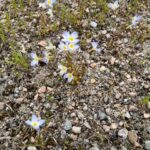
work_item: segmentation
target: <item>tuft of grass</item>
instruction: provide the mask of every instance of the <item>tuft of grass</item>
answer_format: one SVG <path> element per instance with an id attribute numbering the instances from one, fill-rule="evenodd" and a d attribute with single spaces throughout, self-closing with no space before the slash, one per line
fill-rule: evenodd
<path id="1" fill-rule="evenodd" d="M 12 53 L 11 59 L 12 63 L 21 67 L 27 70 L 29 67 L 26 57 L 24 57 L 21 53 L 16 51 L 15 49 Z"/>
<path id="2" fill-rule="evenodd" d="M 141 103 L 145 105 L 146 103 L 147 105 L 150 100 L 150 95 L 149 95 L 145 97 L 141 100 Z"/>

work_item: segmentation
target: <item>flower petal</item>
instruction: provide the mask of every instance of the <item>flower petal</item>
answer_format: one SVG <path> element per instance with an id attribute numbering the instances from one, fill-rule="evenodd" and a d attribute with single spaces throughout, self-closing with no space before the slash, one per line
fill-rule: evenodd
<path id="1" fill-rule="evenodd" d="M 46 121 L 42 119 L 40 120 L 39 121 L 39 126 L 43 125 L 45 122 Z"/>
<path id="2" fill-rule="evenodd" d="M 71 37 L 78 38 L 78 32 L 73 31 L 75 32 L 71 33 Z"/>
<path id="3" fill-rule="evenodd" d="M 33 59 L 34 58 L 38 56 L 37 55 L 35 52 L 31 52 L 30 55 Z"/>
<path id="4" fill-rule="evenodd" d="M 71 34 L 67 31 L 64 31 L 62 36 L 63 36 L 64 39 L 67 39 L 70 35 Z"/>
<path id="5" fill-rule="evenodd" d="M 38 119 L 38 117 L 34 114 L 32 114 L 32 119 L 31 120 L 32 122 L 36 122 Z"/>
<path id="6" fill-rule="evenodd" d="M 26 124 L 30 126 L 32 126 L 32 121 L 28 120 L 24 122 L 26 123 Z"/>
<path id="7" fill-rule="evenodd" d="M 38 61 L 32 60 L 31 62 L 31 66 L 35 66 L 38 65 Z"/>

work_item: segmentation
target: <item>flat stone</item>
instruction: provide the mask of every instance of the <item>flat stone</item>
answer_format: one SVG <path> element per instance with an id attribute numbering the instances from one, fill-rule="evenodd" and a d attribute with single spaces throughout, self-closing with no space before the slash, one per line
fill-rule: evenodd
<path id="1" fill-rule="evenodd" d="M 150 150 L 150 140 L 147 140 L 144 142 L 145 144 L 144 146 L 146 150 Z"/>
<path id="2" fill-rule="evenodd" d="M 106 125 L 103 125 L 103 128 L 105 132 L 109 132 L 110 131 L 110 127 Z"/>
<path id="3" fill-rule="evenodd" d="M 47 87 L 43 86 L 38 89 L 38 93 L 41 93 L 39 94 L 44 93 L 46 92 L 46 88 Z"/>
<path id="4" fill-rule="evenodd" d="M 72 127 L 72 132 L 78 134 L 82 133 L 81 132 L 81 127 L 75 126 Z"/>
<path id="5" fill-rule="evenodd" d="M 71 121 L 67 120 L 66 121 L 64 125 L 64 128 L 66 131 L 71 129 L 72 127 L 72 125 Z"/>
<path id="6" fill-rule="evenodd" d="M 126 128 L 122 128 L 124 129 L 119 130 L 118 135 L 123 138 L 126 139 L 128 135 L 128 130 Z"/>
<path id="7" fill-rule="evenodd" d="M 0 110 L 3 110 L 4 108 L 4 102 L 0 102 Z"/>
<path id="8" fill-rule="evenodd" d="M 107 117 L 106 113 L 101 111 L 100 109 L 98 112 L 98 116 L 100 120 L 104 120 L 108 118 Z"/>

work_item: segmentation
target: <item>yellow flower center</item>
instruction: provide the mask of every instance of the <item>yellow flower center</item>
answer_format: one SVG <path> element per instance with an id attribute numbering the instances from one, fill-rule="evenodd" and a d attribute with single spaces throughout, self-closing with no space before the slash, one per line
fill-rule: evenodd
<path id="1" fill-rule="evenodd" d="M 35 57 L 34 60 L 37 61 L 40 59 L 37 57 Z"/>
<path id="2" fill-rule="evenodd" d="M 69 78 L 72 78 L 72 74 L 70 72 L 68 75 Z"/>
<path id="3" fill-rule="evenodd" d="M 51 4 L 51 0 L 49 0 L 47 1 L 49 5 Z"/>
<path id="4" fill-rule="evenodd" d="M 62 67 L 62 69 L 64 72 L 68 69 L 66 67 Z"/>
<path id="5" fill-rule="evenodd" d="M 69 37 L 70 42 L 71 41 L 74 41 L 74 38 L 73 37 Z"/>
<path id="6" fill-rule="evenodd" d="M 38 125 L 38 123 L 37 122 L 33 122 L 32 125 L 33 127 L 37 127 Z"/>
<path id="7" fill-rule="evenodd" d="M 72 49 L 75 47 L 73 46 L 75 45 L 71 44 L 68 46 Z"/>
<path id="8" fill-rule="evenodd" d="M 65 49 L 63 50 L 67 50 L 67 46 L 62 47 Z"/>

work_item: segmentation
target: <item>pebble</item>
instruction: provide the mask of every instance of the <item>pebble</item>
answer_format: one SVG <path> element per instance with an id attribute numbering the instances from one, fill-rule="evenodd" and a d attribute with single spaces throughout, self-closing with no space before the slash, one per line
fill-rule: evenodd
<path id="1" fill-rule="evenodd" d="M 109 132 L 110 131 L 110 127 L 106 125 L 103 125 L 103 128 L 105 132 Z"/>
<path id="2" fill-rule="evenodd" d="M 18 98 L 14 101 L 19 104 L 23 102 L 24 98 Z"/>
<path id="3" fill-rule="evenodd" d="M 103 72 L 108 69 L 104 66 L 103 65 L 100 69 L 101 72 Z"/>
<path id="4" fill-rule="evenodd" d="M 144 146 L 146 150 L 150 150 L 150 140 L 147 140 L 144 142 L 145 144 Z"/>
<path id="5" fill-rule="evenodd" d="M 126 139 L 128 135 L 128 130 L 126 128 L 122 128 L 124 129 L 119 130 L 118 135 L 123 138 Z"/>
<path id="6" fill-rule="evenodd" d="M 90 124 L 86 121 L 85 120 L 84 125 L 85 127 L 89 129 L 91 129 L 91 128 Z"/>
<path id="7" fill-rule="evenodd" d="M 133 131 L 129 131 L 128 134 L 128 138 L 131 144 L 132 144 L 137 147 L 141 146 L 140 145 L 137 141 L 138 141 L 138 137 L 136 131 L 132 130 Z"/>
<path id="8" fill-rule="evenodd" d="M 98 112 L 98 116 L 100 120 L 104 120 L 107 119 L 107 115 L 105 113 L 100 110 Z"/>
<path id="9" fill-rule="evenodd" d="M 112 123 L 110 127 L 112 129 L 117 129 L 118 125 L 117 123 Z"/>
<path id="10" fill-rule="evenodd" d="M 93 77 L 91 80 L 91 84 L 94 84 L 96 81 Z"/>
<path id="11" fill-rule="evenodd" d="M 72 127 L 72 132 L 78 134 L 82 133 L 81 132 L 81 127 L 75 126 Z"/>
<path id="12" fill-rule="evenodd" d="M 97 27 L 97 23 L 95 21 L 91 21 L 90 24 L 93 28 L 96 28 Z"/>
<path id="13" fill-rule="evenodd" d="M 96 146 L 92 147 L 88 150 L 101 150 Z"/>
<path id="14" fill-rule="evenodd" d="M 148 133 L 150 133 L 150 126 L 149 126 L 146 128 Z"/>
<path id="15" fill-rule="evenodd" d="M 26 149 L 29 150 L 37 150 L 37 148 L 33 146 L 30 146 Z"/>
<path id="16" fill-rule="evenodd" d="M 126 118 L 129 119 L 131 118 L 131 116 L 129 112 L 126 112 L 125 115 Z"/>
<path id="17" fill-rule="evenodd" d="M 4 108 L 4 102 L 0 102 L 0 110 L 3 110 Z"/>
<path id="18" fill-rule="evenodd" d="M 72 127 L 72 125 L 71 121 L 67 120 L 66 121 L 64 125 L 64 128 L 66 131 L 71 129 Z"/>
<path id="19" fill-rule="evenodd" d="M 46 92 L 46 88 L 47 87 L 43 86 L 38 89 L 38 93 L 41 93 L 39 94 L 44 93 Z"/>
<path id="20" fill-rule="evenodd" d="M 77 139 L 77 135 L 71 134 L 69 136 L 72 140 L 76 141 Z"/>
<path id="21" fill-rule="evenodd" d="M 148 102 L 147 105 L 148 109 L 150 109 L 150 102 Z"/>
<path id="22" fill-rule="evenodd" d="M 110 150 L 117 150 L 117 148 L 113 146 L 112 146 Z"/>
<path id="23" fill-rule="evenodd" d="M 39 41 L 38 44 L 39 46 L 46 47 L 47 46 L 47 42 L 43 40 L 41 41 Z"/>
<path id="24" fill-rule="evenodd" d="M 150 118 L 150 114 L 148 113 L 144 113 L 144 118 L 146 119 Z"/>

